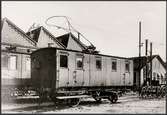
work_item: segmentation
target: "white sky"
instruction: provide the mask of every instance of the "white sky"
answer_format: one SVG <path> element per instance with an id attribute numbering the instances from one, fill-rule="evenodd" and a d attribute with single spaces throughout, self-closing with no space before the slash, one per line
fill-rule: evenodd
<path id="1" fill-rule="evenodd" d="M 93 43 L 102 54 L 107 54 L 116 56 L 120 56 L 131 57 L 138 56 L 138 39 L 139 21 L 143 22 L 142 23 L 142 41 L 144 44 L 146 38 L 153 42 L 153 54 L 159 54 L 164 61 L 166 58 L 166 2 L 157 2 L 159 1 L 153 2 L 141 2 L 134 1 L 136 2 L 124 1 L 126 2 L 120 1 L 118 2 L 114 1 L 110 1 L 106 2 L 102 1 L 91 2 L 87 1 L 80 1 L 76 2 L 72 1 L 67 2 L 67 1 L 60 2 L 60 1 L 55 2 L 53 1 L 26 2 L 27 1 L 21 2 L 2 1 L 2 18 L 6 17 L 13 22 L 24 31 L 27 32 L 30 27 L 34 22 L 41 25 L 45 27 L 50 31 L 56 36 L 60 35 L 62 31 L 55 29 L 57 28 L 49 27 L 44 23 L 46 19 L 52 16 L 59 15 L 63 15 L 69 17 L 70 21 L 74 28 L 81 32 L 88 39 Z M 62 24 L 64 19 L 58 18 L 54 20 L 56 25 L 65 26 L 60 24 Z M 142 48 L 142 55 L 146 54 L 145 53 L 145 44 Z"/>

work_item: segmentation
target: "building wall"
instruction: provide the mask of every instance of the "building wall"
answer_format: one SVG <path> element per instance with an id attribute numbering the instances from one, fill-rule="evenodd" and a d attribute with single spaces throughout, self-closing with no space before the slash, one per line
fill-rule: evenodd
<path id="1" fill-rule="evenodd" d="M 160 85 L 161 84 L 165 84 L 165 75 L 166 71 L 164 67 L 159 61 L 157 58 L 154 58 L 152 66 L 152 78 L 156 80 L 159 80 Z M 158 78 L 158 76 L 159 76 L 159 77 Z"/>
<path id="2" fill-rule="evenodd" d="M 152 80 L 155 80 L 153 79 L 158 80 L 159 80 L 159 84 L 165 84 L 166 83 L 165 80 L 165 75 L 166 71 L 164 67 L 161 63 L 157 58 L 154 58 L 152 61 Z M 145 66 L 141 71 L 141 84 L 145 83 L 144 82 L 144 70 Z M 150 63 L 148 64 L 149 66 L 150 69 Z"/>
<path id="3" fill-rule="evenodd" d="M 1 66 L 2 70 L 1 73 L 2 85 L 21 85 L 20 80 L 17 79 L 25 79 L 30 78 L 30 55 L 26 54 L 13 53 L 5 52 L 1 52 L 1 59 L 2 61 Z"/>

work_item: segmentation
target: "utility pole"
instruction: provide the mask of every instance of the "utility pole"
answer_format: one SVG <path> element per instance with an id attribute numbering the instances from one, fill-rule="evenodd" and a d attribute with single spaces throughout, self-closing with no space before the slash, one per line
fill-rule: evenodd
<path id="1" fill-rule="evenodd" d="M 140 88 L 141 76 L 140 74 L 141 70 L 140 71 L 141 67 L 140 69 L 141 63 L 141 45 L 142 47 L 141 40 L 141 20 L 139 23 L 139 86 Z"/>
<path id="2" fill-rule="evenodd" d="M 147 56 L 148 48 L 148 39 L 146 39 L 145 44 L 146 50 L 145 48 L 146 61 L 146 78 L 145 76 L 146 80 L 145 78 L 146 82 L 145 80 L 146 83 L 148 79 L 148 64 L 147 66 L 148 60 L 148 54 Z"/>
<path id="3" fill-rule="evenodd" d="M 150 61 L 151 59 L 150 64 L 150 86 L 152 83 L 151 84 L 152 80 L 152 41 L 150 44 Z"/>

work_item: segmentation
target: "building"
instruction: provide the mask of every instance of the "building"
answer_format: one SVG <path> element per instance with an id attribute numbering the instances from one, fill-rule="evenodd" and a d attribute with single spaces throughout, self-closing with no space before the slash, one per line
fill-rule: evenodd
<path id="1" fill-rule="evenodd" d="M 130 59 L 133 59 L 134 65 L 134 84 L 135 86 L 139 86 L 139 70 L 140 72 L 141 77 L 140 80 L 140 85 L 145 85 L 148 80 L 149 82 L 151 77 L 150 65 L 152 61 L 152 80 L 151 78 L 152 83 L 155 82 L 157 83 L 155 84 L 166 84 L 165 78 L 166 70 L 164 61 L 163 61 L 159 55 L 153 55 L 152 57 L 148 56 L 146 59 L 146 56 L 145 56 L 138 58 L 140 57 L 134 57 Z M 147 72 L 147 78 L 146 75 L 146 70 Z M 147 65 L 147 67 L 145 66 Z M 147 61 L 147 64 L 146 63 Z"/>
<path id="2" fill-rule="evenodd" d="M 22 85 L 29 84 L 30 79 L 31 67 L 30 69 L 31 64 L 30 53 L 31 53 L 36 50 L 43 47 L 49 47 L 51 46 L 61 48 L 65 48 L 51 33 L 44 28 L 42 27 L 40 27 L 34 31 L 26 33 L 13 23 L 13 22 L 6 18 L 3 18 L 1 22 L 2 25 L 1 30 L 1 63 L 2 61 L 1 65 L 2 85 L 4 88 L 8 88 L 5 86 L 9 86 L 13 87 L 17 86 L 19 87 Z"/>
<path id="3" fill-rule="evenodd" d="M 33 40 L 28 36 L 18 27 L 8 19 L 6 18 L 4 18 L 1 23 L 2 23 L 1 32 L 1 68 L 2 82 L 2 86 L 11 85 L 9 86 L 17 85 L 19 84 L 20 85 L 25 83 L 20 79 L 24 79 L 30 78 L 30 53 L 35 50 L 37 49 L 36 46 L 36 42 Z"/>

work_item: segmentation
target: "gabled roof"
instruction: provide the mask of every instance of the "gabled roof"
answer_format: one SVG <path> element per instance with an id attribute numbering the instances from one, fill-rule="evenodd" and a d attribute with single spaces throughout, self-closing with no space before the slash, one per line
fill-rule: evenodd
<path id="1" fill-rule="evenodd" d="M 17 26 L 11 21 L 7 18 L 5 18 L 7 17 L 3 18 L 1 24 L 2 24 L 1 31 L 3 27 L 5 21 L 12 26 L 14 27 L 12 28 L 14 28 L 20 32 L 23 36 L 26 36 L 24 38 L 31 43 L 31 44 L 36 45 L 36 42 L 33 40 L 27 35 L 26 34 L 24 31 Z"/>
<path id="2" fill-rule="evenodd" d="M 67 48 L 68 43 L 69 39 L 70 34 L 71 36 L 71 38 L 84 50 L 88 49 L 87 48 L 86 45 L 85 45 L 79 40 L 70 32 L 70 33 L 65 34 L 57 37 L 58 40 Z"/>
<path id="3" fill-rule="evenodd" d="M 48 34 L 49 37 L 50 35 L 52 39 L 53 37 L 53 41 L 54 41 L 64 48 L 66 47 L 60 42 L 58 41 L 60 40 L 56 40 L 58 39 L 45 28 L 42 26 L 39 27 L 31 31 L 26 33 L 28 35 L 32 37 L 31 38 L 37 42 L 38 42 L 40 33 L 42 29 L 46 34 Z M 30 34 L 31 34 L 32 35 L 30 35 Z"/>
<path id="4" fill-rule="evenodd" d="M 138 70 L 144 68 L 142 67 L 146 66 L 146 60 L 148 64 L 149 63 L 155 58 L 157 58 L 163 66 L 165 69 L 165 64 L 161 57 L 158 55 L 152 55 L 152 57 L 148 56 L 149 57 L 144 56 L 138 57 L 133 57 L 129 58 L 132 59 L 134 64 L 134 70 Z M 140 65 L 139 63 L 140 61 Z"/>
<path id="5" fill-rule="evenodd" d="M 40 36 L 41 27 L 40 27 L 38 28 L 37 28 L 31 31 L 26 33 L 27 35 L 31 37 L 34 41 L 38 42 L 39 34 Z"/>

